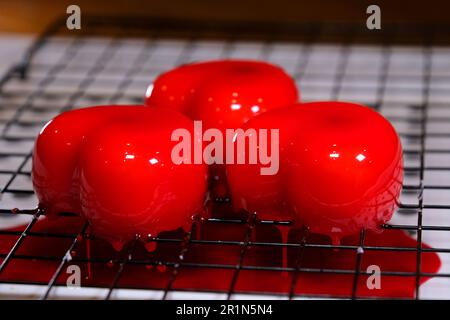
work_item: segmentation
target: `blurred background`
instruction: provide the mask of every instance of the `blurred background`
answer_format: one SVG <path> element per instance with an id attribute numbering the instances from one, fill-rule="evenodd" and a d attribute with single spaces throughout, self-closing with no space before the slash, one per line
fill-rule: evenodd
<path id="1" fill-rule="evenodd" d="M 256 24 L 273 23 L 321 22 L 325 24 L 329 22 L 344 22 L 361 23 L 363 28 L 367 17 L 366 8 L 371 4 L 376 4 L 381 7 L 383 23 L 397 22 L 404 25 L 413 24 L 440 24 L 449 22 L 450 2 L 443 0 L 417 1 L 397 1 L 380 0 L 376 1 L 358 0 L 333 1 L 329 0 L 316 0 L 312 1 L 304 0 L 250 0 L 246 1 L 236 0 L 219 1 L 199 0 L 132 0 L 128 1 L 108 0 L 91 1 L 87 0 L 64 0 L 60 1 L 42 0 L 20 0 L 12 1 L 0 0 L 0 31 L 33 33 L 42 31 L 45 26 L 59 16 L 66 15 L 66 9 L 71 3 L 81 6 L 82 14 L 109 15 L 145 16 L 151 18 L 164 18 L 191 19 L 197 21 L 241 21 L 252 22 Z"/>
<path id="2" fill-rule="evenodd" d="M 261 245 L 250 245 L 243 263 L 256 269 L 240 272 L 233 260 L 225 261 L 229 250 L 245 257 L 241 247 L 251 226 L 245 220 L 237 223 L 217 219 L 206 222 L 210 236 L 199 240 L 195 245 L 163 239 L 155 240 L 175 247 L 167 255 L 163 249 L 150 258 L 139 252 L 130 261 L 128 251 L 119 256 L 98 239 L 92 239 L 92 256 L 85 240 L 75 248 L 74 261 L 84 269 L 105 277 L 91 277 L 78 294 L 78 298 L 151 298 L 198 297 L 216 299 L 240 297 L 253 293 L 295 298 L 320 296 L 330 298 L 385 297 L 431 299 L 449 298 L 450 278 L 450 48 L 450 2 L 443 0 L 413 1 L 249 0 L 210 1 L 206 0 L 50 1 L 0 0 L 0 298 L 14 294 L 29 298 L 49 298 L 74 297 L 71 290 L 64 291 L 65 273 L 61 271 L 69 249 L 86 236 L 84 229 L 63 219 L 61 223 L 74 228 L 69 230 L 35 221 L 34 212 L 37 202 L 31 182 L 31 158 L 35 138 L 45 123 L 63 111 L 101 104 L 142 104 L 145 92 L 158 75 L 183 63 L 215 59 L 261 59 L 281 66 L 292 76 L 301 92 L 302 101 L 332 100 L 353 101 L 372 107 L 388 119 L 400 135 L 404 150 L 405 177 L 400 207 L 383 234 L 395 236 L 376 240 L 357 255 L 367 264 L 388 261 L 385 291 L 375 294 L 355 285 L 361 275 L 354 250 L 338 250 L 319 239 L 309 239 L 308 243 L 333 259 L 306 259 L 304 264 L 307 268 L 300 278 L 313 283 L 325 284 L 321 291 L 309 291 L 292 281 L 289 288 L 279 288 L 287 279 L 279 271 L 282 254 L 278 229 L 268 223 L 272 237 Z M 367 7 L 374 3 L 381 8 L 381 30 L 367 30 Z M 81 7 L 81 30 L 66 29 L 67 8 L 70 4 Z M 442 262 L 438 276 L 419 287 L 420 283 L 436 271 L 427 264 L 437 253 Z M 180 266 L 180 252 L 194 253 L 190 264 L 195 268 L 171 267 L 175 262 Z M 331 273 L 341 279 L 344 294 L 338 292 L 342 286 L 327 286 Z M 411 244 L 409 248 L 395 238 L 402 230 L 407 232 Z M 122 260 L 128 264 L 124 270 L 111 263 Z M 144 278 L 134 277 L 136 269 L 146 273 Z M 363 240 L 355 238 L 351 243 L 355 249 Z M 168 272 L 162 273 L 152 266 L 167 267 Z M 218 206 L 226 213 L 226 202 L 218 202 Z M 335 266 L 338 261 L 347 261 L 349 265 Z M 212 255 L 204 254 L 205 250 L 215 251 Z M 293 280 L 300 269 L 295 268 Z"/>

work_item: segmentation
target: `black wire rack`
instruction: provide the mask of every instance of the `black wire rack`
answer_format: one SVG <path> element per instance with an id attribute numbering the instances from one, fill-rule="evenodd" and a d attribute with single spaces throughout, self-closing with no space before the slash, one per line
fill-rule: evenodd
<path id="1" fill-rule="evenodd" d="M 388 298 L 421 299 L 421 282 L 426 278 L 450 279 L 450 273 L 424 271 L 424 259 L 436 252 L 441 258 L 450 253 L 450 112 L 450 49 L 438 44 L 450 38 L 449 26 L 417 27 L 387 26 L 381 31 L 368 31 L 361 25 L 304 24 L 289 26 L 281 25 L 213 24 L 184 21 L 92 17 L 83 19 L 83 30 L 67 31 L 63 20 L 55 22 L 35 43 L 25 55 L 21 63 L 14 65 L 0 82 L 0 147 L 1 219 L 21 219 L 27 222 L 22 226 L 0 230 L 0 285 L 39 285 L 39 298 L 55 298 L 67 279 L 66 268 L 70 265 L 81 265 L 83 276 L 82 287 L 102 289 L 93 296 L 108 299 L 122 297 L 120 289 L 136 289 L 141 296 L 162 299 L 174 298 L 176 292 L 204 292 L 231 299 L 245 293 L 285 298 L 386 298 L 361 292 L 360 283 L 370 275 L 362 266 L 369 253 L 384 252 L 402 257 L 404 253 L 413 255 L 412 266 L 406 270 L 381 270 L 381 278 L 396 282 L 403 278 L 412 279 L 412 295 L 392 294 Z M 196 60 L 229 57 L 242 57 L 268 60 L 283 66 L 297 81 L 305 100 L 355 100 L 369 105 L 383 114 L 396 126 L 404 146 L 405 178 L 400 206 L 392 223 L 383 226 L 385 235 L 402 230 L 417 241 L 410 245 L 368 243 L 366 231 L 339 245 L 332 245 L 322 238 L 299 231 L 284 244 L 280 239 L 278 230 L 291 228 L 289 221 L 261 221 L 255 214 L 229 215 L 227 203 L 219 200 L 211 205 L 220 213 L 208 220 L 196 222 L 189 233 L 169 232 L 147 240 L 159 244 L 154 254 L 148 254 L 137 240 L 127 245 L 121 253 L 115 252 L 103 241 L 90 234 L 88 223 L 68 213 L 57 221 L 42 222 L 42 212 L 33 209 L 36 203 L 30 180 L 31 152 L 35 137 L 44 123 L 60 112 L 89 105 L 142 103 L 146 87 L 159 73 L 180 64 Z M 315 281 L 327 281 L 330 276 L 341 277 L 340 283 L 348 289 L 338 293 L 301 291 L 302 279 L 312 274 L 316 275 Z M 312 251 L 323 256 L 331 255 L 337 260 L 349 258 L 351 267 L 335 268 L 309 263 Z M 447 247 L 429 247 L 423 244 L 424 235 L 440 233 L 440 239 L 447 239 Z M 450 299 L 450 285 L 440 290 Z M 282 264 L 283 249 L 289 258 L 287 264 Z M 269 278 L 273 280 L 263 286 L 254 284 Z M 274 282 L 283 283 L 282 288 L 270 287 Z M 158 292 L 154 297 L 144 294 L 151 291 Z M 133 274 L 140 274 L 139 280 L 132 279 Z M 197 281 L 204 276 L 208 281 Z"/>

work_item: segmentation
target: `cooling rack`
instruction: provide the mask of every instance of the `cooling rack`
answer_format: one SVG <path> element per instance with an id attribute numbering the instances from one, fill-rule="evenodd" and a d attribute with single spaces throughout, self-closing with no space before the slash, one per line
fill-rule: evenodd
<path id="1" fill-rule="evenodd" d="M 20 63 L 14 64 L 0 82 L 0 297 L 117 299 L 122 298 L 158 299 L 197 298 L 220 299 L 267 298 L 290 299 L 317 298 L 360 299 L 390 298 L 407 299 L 450 298 L 450 47 L 445 46 L 450 29 L 444 25 L 432 28 L 389 26 L 380 31 L 368 31 L 361 25 L 302 24 L 293 26 L 233 24 L 211 24 L 180 21 L 92 17 L 84 18 L 82 31 L 68 32 L 63 20 L 55 22 L 26 53 Z M 35 137 L 46 121 L 63 111 L 93 105 L 142 103 L 147 86 L 159 73 L 183 63 L 216 58 L 240 58 L 263 59 L 282 66 L 297 82 L 304 101 L 337 99 L 355 101 L 369 105 L 387 117 L 398 131 L 404 147 L 405 177 L 400 206 L 381 237 L 364 232 L 340 245 L 332 245 L 320 237 L 299 231 L 290 236 L 288 243 L 280 241 L 279 230 L 291 229 L 290 222 L 261 221 L 256 215 L 230 215 L 227 202 L 220 199 L 211 204 L 218 213 L 209 220 L 196 223 L 190 233 L 170 232 L 148 240 L 157 243 L 158 249 L 152 255 L 144 251 L 136 240 L 118 254 L 90 233 L 86 222 L 68 213 L 56 221 L 49 221 L 37 210 L 30 177 L 32 149 Z M 390 291 L 387 295 L 365 290 L 363 286 L 370 274 L 365 268 L 368 262 L 377 264 L 377 257 L 392 260 L 405 260 L 408 264 L 404 269 L 395 264 L 381 269 L 382 282 L 392 289 L 396 283 L 404 284 L 410 291 Z M 66 288 L 67 268 L 70 264 L 80 266 L 83 275 L 81 289 Z M 439 272 L 431 272 L 428 263 L 437 253 L 442 263 Z M 312 290 L 311 285 L 328 282 L 330 288 L 338 284 L 340 290 Z M 390 239 L 390 234 L 406 234 L 401 242 L 377 241 L 372 239 Z M 288 263 L 281 263 L 283 255 L 288 256 Z"/>

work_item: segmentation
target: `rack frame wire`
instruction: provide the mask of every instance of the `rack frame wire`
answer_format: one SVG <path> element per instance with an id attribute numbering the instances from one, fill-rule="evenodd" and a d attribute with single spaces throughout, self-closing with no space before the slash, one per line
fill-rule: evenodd
<path id="1" fill-rule="evenodd" d="M 324 39 L 335 39 L 342 44 L 337 73 L 334 78 L 331 99 L 338 99 L 342 86 L 352 44 L 367 40 L 381 45 L 382 51 L 382 60 L 376 102 L 371 106 L 379 112 L 386 92 L 386 83 L 391 62 L 391 45 L 407 34 L 424 49 L 423 78 L 423 102 L 409 107 L 413 109 L 417 117 L 393 116 L 393 120 L 404 121 L 420 127 L 419 133 L 401 133 L 402 138 L 418 141 L 418 149 L 405 149 L 405 156 L 418 157 L 419 163 L 415 166 L 405 166 L 405 174 L 419 174 L 418 184 L 404 184 L 403 191 L 417 193 L 417 203 L 400 203 L 399 212 L 417 212 L 417 225 L 388 224 L 382 227 L 387 230 L 403 230 L 417 235 L 417 248 L 373 246 L 365 244 L 365 230 L 361 232 L 358 245 L 331 245 L 311 242 L 306 232 L 297 244 L 254 240 L 252 234 L 256 225 L 290 227 L 290 221 L 260 221 L 255 213 L 243 218 L 211 218 L 205 223 L 246 226 L 243 240 L 208 240 L 195 237 L 197 223 L 193 223 L 193 229 L 183 238 L 153 237 L 149 242 L 179 244 L 178 260 L 172 261 L 160 261 L 152 259 L 136 259 L 134 255 L 136 240 L 126 248 L 123 257 L 110 259 L 72 256 L 81 241 L 94 241 L 95 237 L 87 233 L 87 223 L 76 233 L 61 233 L 34 231 L 33 228 L 43 214 L 40 210 L 24 209 L 0 209 L 2 215 L 31 215 L 31 220 L 22 231 L 0 230 L 0 237 L 13 236 L 18 237 L 7 253 L 0 253 L 0 283 L 11 283 L 1 278 L 13 259 L 55 261 L 58 265 L 48 282 L 42 299 L 50 298 L 65 266 L 70 262 L 90 264 L 113 262 L 118 267 L 110 284 L 105 299 L 111 299 L 129 265 L 142 265 L 165 266 L 171 268 L 169 279 L 163 290 L 162 299 L 168 299 L 173 290 L 182 291 L 186 289 L 174 288 L 174 283 L 183 268 L 206 268 L 232 270 L 233 274 L 228 290 L 222 291 L 229 300 L 236 294 L 249 293 L 236 290 L 236 285 L 240 272 L 244 270 L 284 272 L 293 273 L 288 293 L 270 292 L 254 292 L 291 299 L 306 297 L 344 298 L 358 299 L 358 280 L 361 275 L 369 275 L 360 267 L 366 251 L 416 252 L 416 272 L 388 271 L 382 272 L 383 276 L 415 277 L 415 299 L 420 299 L 420 282 L 423 277 L 450 277 L 447 273 L 430 274 L 422 271 L 423 254 L 429 252 L 450 254 L 450 248 L 428 248 L 423 246 L 422 235 L 423 231 L 450 232 L 450 225 L 423 225 L 423 214 L 426 209 L 450 210 L 450 204 L 429 204 L 424 202 L 425 189 L 450 191 L 450 186 L 425 184 L 424 174 L 426 170 L 450 171 L 450 165 L 427 167 L 425 158 L 427 153 L 450 154 L 450 148 L 427 148 L 426 140 L 430 137 L 449 138 L 450 133 L 430 133 L 427 129 L 428 121 L 442 121 L 450 124 L 450 117 L 434 117 L 429 115 L 432 56 L 432 47 L 435 43 L 437 31 L 443 39 L 450 39 L 450 28 L 446 26 L 422 27 L 405 29 L 398 25 L 389 26 L 374 36 L 360 26 L 307 24 L 288 26 L 276 25 L 257 27 L 243 23 L 227 24 L 203 24 L 190 21 L 164 21 L 160 20 L 93 17 L 86 17 L 86 30 L 71 34 L 65 29 L 65 20 L 58 20 L 39 38 L 26 54 L 22 62 L 12 67 L 0 82 L 0 98 L 14 96 L 6 87 L 12 80 L 26 81 L 30 76 L 35 56 L 46 47 L 53 37 L 70 34 L 72 40 L 59 60 L 54 63 L 24 100 L 14 110 L 13 116 L 2 124 L 0 139 L 12 143 L 33 141 L 35 137 L 10 134 L 15 126 L 27 126 L 22 120 L 25 113 L 33 110 L 36 99 L 49 94 L 45 91 L 57 79 L 58 73 L 74 60 L 87 37 L 103 35 L 112 35 L 78 85 L 57 108 L 58 113 L 71 109 L 80 97 L 84 97 L 98 73 L 103 71 L 121 44 L 122 37 L 138 36 L 148 39 L 117 86 L 117 90 L 102 97 L 112 104 L 124 98 L 124 90 L 140 70 L 140 64 L 150 57 L 158 40 L 181 35 L 187 42 L 176 60 L 176 66 L 189 61 L 189 57 L 199 40 L 207 33 L 206 38 L 220 39 L 226 43 L 220 56 L 227 57 L 233 50 L 234 42 L 240 39 L 264 39 L 260 57 L 264 59 L 270 54 L 271 44 L 276 43 L 282 35 L 291 41 L 298 41 L 303 45 L 301 51 L 302 58 L 297 64 L 293 73 L 296 80 L 300 82 L 311 57 L 313 45 Z M 298 294 L 295 289 L 298 279 L 306 273 L 344 274 L 353 276 L 352 290 L 348 296 Z M 355 266 L 352 270 L 310 268 L 302 266 L 307 248 L 314 249 L 352 251 L 356 253 Z M 223 246 L 235 246 L 241 249 L 237 264 L 203 263 L 185 262 L 184 258 L 193 245 L 215 246 L 219 243 Z M 246 265 L 244 259 L 250 247 L 268 247 L 278 250 L 283 247 L 297 250 L 294 267 Z M 61 256 L 29 255 L 20 253 L 20 249 L 27 238 L 46 237 L 57 239 L 71 239 L 65 254 Z M 0 170 L 0 174 L 11 176 L 1 189 L 1 193 L 16 196 L 33 194 L 33 190 L 14 189 L 14 182 L 17 177 L 31 174 L 26 169 L 32 153 L 0 150 L 0 157 L 24 157 L 16 170 Z M 43 284 L 40 282 L 25 282 L 29 284 Z M 31 125 L 45 124 L 37 121 Z M 219 30 L 215 34 L 209 30 Z M 140 98 L 134 98 L 137 104 Z"/>

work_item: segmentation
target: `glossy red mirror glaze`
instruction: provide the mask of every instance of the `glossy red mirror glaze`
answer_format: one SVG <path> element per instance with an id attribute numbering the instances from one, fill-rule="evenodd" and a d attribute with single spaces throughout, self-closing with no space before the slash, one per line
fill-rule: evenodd
<path id="1" fill-rule="evenodd" d="M 174 129 L 184 128 L 192 132 L 192 121 L 180 114 L 169 110 L 147 108 L 135 106 L 126 107 L 93 107 L 64 113 L 43 129 L 36 146 L 33 170 L 33 180 L 41 207 L 55 211 L 69 203 L 68 209 L 81 209 L 82 214 L 88 219 L 95 234 L 110 241 L 116 249 L 120 249 L 124 243 L 139 234 L 144 241 L 148 235 L 155 236 L 160 232 L 182 228 L 186 229 L 192 224 L 192 216 L 202 211 L 206 186 L 207 174 L 206 165 L 173 164 L 171 157 L 171 152 L 175 142 L 171 142 L 171 135 Z M 81 132 L 73 129 L 71 124 L 76 118 L 80 120 L 91 115 L 94 126 L 89 130 Z M 52 157 L 46 157 L 46 152 L 54 149 L 54 145 L 66 145 L 69 141 L 74 149 L 62 149 L 58 151 L 59 163 Z M 45 135 L 46 130 L 51 130 L 54 134 Z M 48 196 L 54 191 L 54 197 Z M 70 199 L 61 204 L 61 200 Z M 61 197 L 55 196 L 58 191 Z"/>
<path id="2" fill-rule="evenodd" d="M 47 217 L 53 217 L 59 213 L 63 212 L 80 213 L 78 163 L 80 147 L 85 137 L 113 118 L 129 112 L 138 108 L 142 109 L 142 106 L 99 106 L 101 107 L 85 108 L 67 112 L 57 116 L 46 124 L 37 137 L 34 149 L 32 163 L 32 180 L 40 205 L 45 208 Z"/>
<path id="3" fill-rule="evenodd" d="M 291 104 L 298 101 L 298 92 L 294 80 L 280 68 L 265 62 L 241 60 L 221 60 L 215 61 L 186 64 L 161 75 L 155 80 L 150 96 L 146 99 L 145 104 L 151 106 L 169 107 L 177 110 L 195 120 L 202 120 L 204 128 L 232 129 L 237 128 L 254 116 L 262 113 L 268 110 Z"/>
<path id="4" fill-rule="evenodd" d="M 244 128 L 280 128 L 280 170 L 276 176 L 260 176 L 258 166 L 240 165 L 226 166 L 233 201 L 235 206 L 262 213 L 263 218 L 281 219 L 292 218 L 299 224 L 307 226 L 311 231 L 328 235 L 336 242 L 343 236 L 356 233 L 363 228 L 377 230 L 379 226 L 389 220 L 397 206 L 402 184 L 402 151 L 399 138 L 391 124 L 379 114 L 367 107 L 351 103 L 337 102 L 317 102 L 301 104 L 272 111 L 253 119 L 246 124 Z"/>
<path id="5" fill-rule="evenodd" d="M 221 60 L 215 61 L 186 64 L 163 74 L 156 79 L 150 94 L 145 101 L 146 105 L 172 108 L 181 112 L 194 120 L 202 120 L 204 129 L 215 128 L 222 130 L 239 128 L 247 121 L 253 117 L 267 111 L 297 102 L 299 97 L 295 83 L 292 78 L 280 68 L 265 62 L 245 60 Z M 223 197 L 226 188 L 223 184 L 225 180 L 224 165 L 214 165 L 211 170 L 211 174 L 217 183 L 214 189 L 219 195 Z"/>

